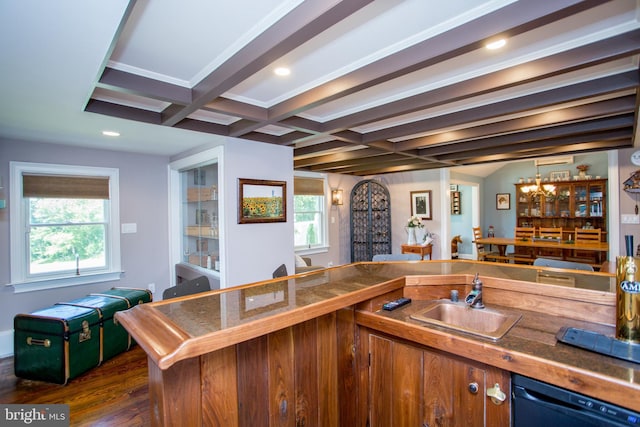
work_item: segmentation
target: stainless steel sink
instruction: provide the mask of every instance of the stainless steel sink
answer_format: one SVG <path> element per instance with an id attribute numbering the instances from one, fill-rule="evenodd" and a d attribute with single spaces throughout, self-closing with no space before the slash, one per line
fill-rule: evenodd
<path id="1" fill-rule="evenodd" d="M 425 308 L 416 313 L 412 314 L 411 318 L 419 321 L 460 331 L 480 336 L 494 340 L 500 339 L 516 324 L 522 316 L 518 314 L 504 313 L 498 310 L 489 308 L 479 309 L 475 309 L 468 307 L 464 302 L 453 302 L 449 300 L 438 300 L 432 302 Z"/>

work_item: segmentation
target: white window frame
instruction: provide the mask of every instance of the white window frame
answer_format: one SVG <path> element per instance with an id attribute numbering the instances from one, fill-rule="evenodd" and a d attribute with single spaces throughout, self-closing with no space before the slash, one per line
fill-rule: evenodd
<path id="1" fill-rule="evenodd" d="M 10 177 L 11 181 L 10 204 L 10 212 L 11 282 L 8 286 L 13 287 L 15 293 L 26 292 L 109 281 L 119 280 L 121 275 L 119 203 L 119 170 L 115 168 L 109 168 L 52 164 L 17 162 L 10 162 Z M 78 275 L 72 274 L 62 276 L 58 273 L 43 275 L 36 279 L 28 277 L 28 267 L 29 263 L 27 247 L 28 243 L 27 233 L 28 221 L 28 200 L 22 197 L 23 191 L 23 182 L 22 177 L 24 173 L 42 174 L 47 175 L 100 176 L 108 177 L 110 198 L 108 204 L 107 217 L 105 257 L 107 265 L 105 269 L 99 272 L 90 272 Z"/>
<path id="2" fill-rule="evenodd" d="M 329 218 L 328 220 L 331 204 L 331 192 L 328 185 L 328 179 L 326 174 L 310 172 L 294 172 L 294 177 L 303 177 L 321 179 L 323 180 L 325 198 L 323 216 L 322 220 L 323 225 L 322 238 L 322 243 L 309 248 L 308 246 L 298 246 L 294 247 L 295 254 L 303 255 L 316 253 L 327 252 L 330 245 L 329 242 Z M 294 228 L 295 226 L 295 203 L 293 203 L 294 211 Z M 293 197 L 295 198 L 295 193 Z"/>

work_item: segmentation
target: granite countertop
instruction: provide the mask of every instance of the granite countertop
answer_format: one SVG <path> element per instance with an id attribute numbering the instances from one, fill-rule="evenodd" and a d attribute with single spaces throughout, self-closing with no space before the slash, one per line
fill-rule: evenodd
<path id="1" fill-rule="evenodd" d="M 496 277 L 536 283 L 538 269 L 527 266 L 516 266 L 504 264 L 492 264 L 464 261 L 425 261 L 419 262 L 360 263 L 346 266 L 316 271 L 280 280 L 271 280 L 249 286 L 227 289 L 222 291 L 184 300 L 172 300 L 162 301 L 152 306 L 192 337 L 196 337 L 249 323 L 285 312 L 289 312 L 332 300 L 337 297 L 356 293 L 386 282 L 412 275 L 480 274 L 486 276 Z M 586 289 L 607 290 L 611 287 L 611 274 L 590 274 L 566 272 L 567 275 L 576 277 L 581 287 Z"/>
<path id="2" fill-rule="evenodd" d="M 380 305 L 386 300 L 380 299 L 370 306 L 361 306 L 357 314 L 357 324 L 374 329 L 398 338 L 409 340 L 439 350 L 543 381 L 634 410 L 640 411 L 640 364 L 630 362 L 578 348 L 558 341 L 556 335 L 564 327 L 573 327 L 595 332 L 611 337 L 615 336 L 614 297 L 609 294 L 610 301 L 603 305 L 607 310 L 578 316 L 572 306 L 567 306 L 566 315 L 562 314 L 562 303 L 552 302 L 554 314 L 544 313 L 544 307 L 531 303 L 532 310 L 526 310 L 528 296 L 523 296 L 523 301 L 515 301 L 512 296 L 503 297 L 504 293 L 514 292 L 497 284 L 492 289 L 490 280 L 486 279 L 484 293 L 486 307 L 507 314 L 518 314 L 522 317 L 502 338 L 495 340 L 413 319 L 412 315 L 421 311 L 435 300 L 444 299 L 444 288 L 450 286 L 459 290 L 460 301 L 464 301 L 465 293 L 470 290 L 470 286 L 465 290 L 454 284 L 435 286 L 440 295 L 429 298 L 429 278 L 424 278 L 422 290 L 412 292 L 424 295 L 426 299 L 414 298 L 411 303 L 393 311 L 380 310 Z M 494 298 L 512 302 L 513 306 L 503 305 L 493 302 Z M 546 295 L 550 300 L 558 299 L 558 295 Z M 592 315 L 600 321 L 584 320 Z M 405 288 L 405 294 L 412 291 Z M 585 301 L 591 297 L 586 295 Z"/>
<path id="3" fill-rule="evenodd" d="M 402 292 L 409 281 L 438 280 L 454 277 L 468 279 L 478 272 L 481 276 L 496 278 L 506 286 L 553 289 L 560 286 L 538 286 L 540 268 L 535 267 L 457 260 L 372 263 L 359 263 L 180 298 L 141 305 L 115 315 L 160 369 L 167 369 L 180 360 L 197 356 L 244 341 L 350 306 L 374 299 L 384 294 Z M 436 348 L 526 375 L 545 366 L 549 374 L 541 373 L 539 379 L 560 378 L 555 384 L 562 386 L 574 384 L 578 391 L 608 400 L 601 395 L 622 385 L 625 391 L 631 390 L 637 397 L 640 392 L 640 372 L 634 364 L 556 343 L 555 334 L 561 326 L 589 327 L 604 333 L 612 333 L 612 326 L 599 321 L 590 324 L 583 319 L 571 319 L 523 310 L 523 317 L 513 329 L 497 342 L 435 327 L 426 328 L 417 321 L 409 318 L 411 311 L 420 308 L 420 300 L 392 313 L 358 313 L 377 326 L 395 333 L 400 323 L 405 326 L 406 337 Z M 586 300 L 605 299 L 603 306 L 610 310 L 615 296 L 608 292 L 615 283 L 615 277 L 608 273 L 587 273 L 575 271 L 547 269 L 552 273 L 571 278 Z M 640 411 L 640 398 L 637 402 L 626 406 Z M 556 311 L 563 303 L 555 302 Z"/>

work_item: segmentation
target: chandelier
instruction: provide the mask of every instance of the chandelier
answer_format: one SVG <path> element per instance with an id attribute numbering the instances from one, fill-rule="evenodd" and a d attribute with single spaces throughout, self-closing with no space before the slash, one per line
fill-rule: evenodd
<path id="1" fill-rule="evenodd" d="M 535 184 L 527 185 L 521 187 L 521 191 L 525 194 L 533 198 L 534 197 L 542 195 L 542 196 L 549 197 L 555 194 L 555 185 L 551 184 L 541 184 L 541 176 L 538 168 L 537 170 Z"/>

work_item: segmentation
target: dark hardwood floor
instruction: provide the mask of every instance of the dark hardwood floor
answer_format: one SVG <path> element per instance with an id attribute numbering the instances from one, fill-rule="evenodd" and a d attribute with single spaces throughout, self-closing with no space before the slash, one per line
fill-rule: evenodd
<path id="1" fill-rule="evenodd" d="M 14 374 L 13 358 L 0 359 L 0 402 L 5 404 L 14 403 L 52 404 L 64 403 L 70 405 L 71 426 L 150 426 L 147 360 L 146 354 L 138 345 L 133 348 L 105 362 L 101 365 L 70 381 L 65 385 L 54 384 L 17 378 Z"/>

